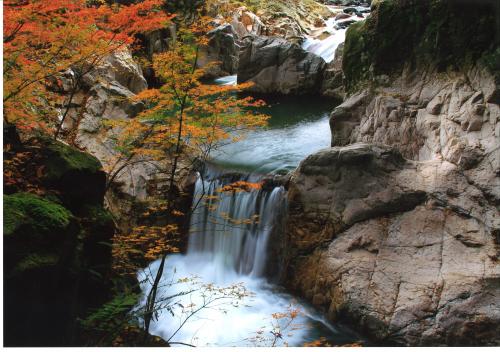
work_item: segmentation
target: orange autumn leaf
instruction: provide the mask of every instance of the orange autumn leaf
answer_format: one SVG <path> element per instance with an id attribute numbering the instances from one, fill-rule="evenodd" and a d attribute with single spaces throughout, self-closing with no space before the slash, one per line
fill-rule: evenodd
<path id="1" fill-rule="evenodd" d="M 51 109 L 61 98 L 58 92 L 63 86 L 58 74 L 69 69 L 87 71 L 98 65 L 105 57 L 134 43 L 136 34 L 163 28 L 172 18 L 161 10 L 163 0 L 147 0 L 127 6 L 117 5 L 108 5 L 104 2 L 91 2 L 84 0 L 24 0 L 4 0 L 4 42 L 3 46 L 4 58 L 4 119 L 23 130 L 40 129 L 49 129 L 58 123 L 59 116 Z"/>

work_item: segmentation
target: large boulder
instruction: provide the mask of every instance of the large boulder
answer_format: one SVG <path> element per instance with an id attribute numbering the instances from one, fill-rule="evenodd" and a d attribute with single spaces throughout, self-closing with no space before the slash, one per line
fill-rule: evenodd
<path id="1" fill-rule="evenodd" d="M 442 160 L 419 162 L 405 160 L 398 151 L 389 147 L 367 144 L 356 144 L 323 150 L 306 158 L 293 175 L 290 182 L 286 243 L 288 263 L 287 282 L 290 287 L 300 292 L 314 304 L 325 309 L 331 319 L 345 319 L 379 341 L 390 344 L 417 345 L 498 345 L 500 333 L 500 272 L 498 242 L 500 227 L 497 210 L 480 188 L 472 184 L 456 165 Z"/>
<path id="2" fill-rule="evenodd" d="M 133 99 L 135 95 L 148 87 L 140 67 L 134 60 L 130 51 L 125 48 L 103 59 L 98 65 L 83 76 L 76 92 L 73 96 L 63 127 L 62 136 L 66 136 L 75 146 L 97 158 L 107 173 L 109 182 L 99 191 L 106 191 L 105 203 L 113 214 L 120 229 L 125 232 L 136 225 L 149 202 L 163 199 L 168 183 L 168 175 L 162 174 L 158 170 L 170 170 L 170 166 L 152 162 L 139 155 L 129 159 L 116 149 L 116 140 L 122 131 L 120 124 L 108 123 L 112 121 L 125 121 L 136 117 L 144 108 L 143 104 Z M 191 205 L 192 182 L 182 182 L 191 179 L 189 170 L 186 166 L 178 175 L 175 186 L 186 213 Z M 69 102 L 76 75 L 71 70 L 62 75 L 63 91 Z M 74 189 L 85 191 L 87 186 L 83 185 Z M 181 220 L 188 223 L 187 216 Z"/>
<path id="3" fill-rule="evenodd" d="M 206 67 L 205 77 L 218 77 L 232 75 L 237 72 L 239 51 L 238 36 L 231 24 L 223 24 L 207 33 L 209 40 L 207 45 L 200 48 L 197 64 L 200 67 Z"/>
<path id="4" fill-rule="evenodd" d="M 374 12 L 369 19 L 351 26 L 348 30 L 342 62 L 348 98 L 331 113 L 332 148 L 318 152 L 304 160 L 291 178 L 289 196 L 290 211 L 287 224 L 285 252 L 288 259 L 287 283 L 326 311 L 331 319 L 344 319 L 360 328 L 373 338 L 384 343 L 411 345 L 498 345 L 500 310 L 499 220 L 500 188 L 500 127 L 498 51 L 495 46 L 495 21 L 491 19 L 495 9 L 490 0 L 475 4 L 459 1 L 381 1 L 371 2 Z"/>
<path id="5" fill-rule="evenodd" d="M 4 197 L 4 274 L 5 288 L 4 293 L 6 330 L 5 339 L 6 346 L 65 346 L 84 343 L 80 339 L 78 321 L 109 298 L 110 290 L 109 282 L 102 279 L 109 275 L 111 268 L 111 239 L 115 231 L 113 219 L 103 207 L 103 201 L 106 178 L 100 164 L 95 158 L 49 138 L 32 139 L 27 146 L 10 144 L 10 150 L 5 154 L 11 173 L 17 167 L 22 174 L 16 172 L 22 179 L 17 186 L 39 194 L 18 191 L 13 193 L 15 187 L 8 188 Z M 28 154 L 29 158 L 12 163 L 12 156 Z M 30 331 L 29 338 L 25 334 L 26 329 Z"/>
<path id="6" fill-rule="evenodd" d="M 256 37 L 252 36 L 244 39 L 242 48 L 239 56 L 238 79 L 239 83 L 250 81 L 254 84 L 249 90 L 253 92 L 266 93 L 275 93 L 297 95 L 314 94 L 320 90 L 326 63 L 321 57 L 306 51 L 296 44 L 291 43 L 281 38 L 269 37 Z"/>
<path id="7" fill-rule="evenodd" d="M 100 162 L 93 156 L 70 147 L 60 142 L 52 140 L 48 138 L 43 138 L 38 142 L 41 144 L 40 155 L 43 159 L 43 163 L 42 180 L 46 187 L 58 191 L 63 200 L 68 207 L 72 209 L 77 209 L 84 204 L 102 204 L 104 198 L 106 181 L 106 175 Z"/>
<path id="8" fill-rule="evenodd" d="M 379 87 L 376 91 L 364 90 L 352 95 L 332 112 L 330 122 L 332 134 L 332 146 L 340 146 L 358 142 L 381 143 L 394 146 L 407 158 L 420 161 L 437 159 L 444 160 L 459 166 L 472 182 L 479 187 L 496 203 L 500 202 L 500 181 L 497 176 L 500 169 L 500 157 L 498 151 L 500 132 L 500 108 L 494 96 L 500 89 L 491 73 L 482 66 L 475 66 L 467 71 L 465 75 L 461 73 L 440 74 L 434 71 L 414 73 L 407 77 L 396 79 L 387 87 Z"/>

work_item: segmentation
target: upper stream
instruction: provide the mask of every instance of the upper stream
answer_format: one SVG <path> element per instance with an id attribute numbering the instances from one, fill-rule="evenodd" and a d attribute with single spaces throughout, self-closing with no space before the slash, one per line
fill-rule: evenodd
<path id="1" fill-rule="evenodd" d="M 327 322 L 321 313 L 272 282 L 266 276 L 266 266 L 277 265 L 275 258 L 268 258 L 268 248 L 273 235 L 280 234 L 287 207 L 287 192 L 281 185 L 271 189 L 260 189 L 247 192 L 220 192 L 221 188 L 237 180 L 257 182 L 266 174 L 283 174 L 295 168 L 306 156 L 330 145 L 330 133 L 328 117 L 336 102 L 304 98 L 265 98 L 268 106 L 261 111 L 271 116 L 268 126 L 247 134 L 243 140 L 227 145 L 213 153 L 211 163 L 202 170 L 196 183 L 187 254 L 168 255 L 159 292 L 161 310 L 151 324 L 150 332 L 168 341 L 198 346 L 300 346 L 324 336 L 333 346 L 359 341 L 360 337 L 347 329 Z M 158 271 L 159 260 L 137 274 L 144 296 L 139 306 L 144 305 L 154 274 Z M 235 84 L 236 75 L 216 79 L 217 84 Z"/>

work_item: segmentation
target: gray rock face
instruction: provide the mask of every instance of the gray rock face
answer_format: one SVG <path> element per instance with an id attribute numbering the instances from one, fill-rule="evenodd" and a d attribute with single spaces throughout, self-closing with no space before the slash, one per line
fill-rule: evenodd
<path id="1" fill-rule="evenodd" d="M 238 83 L 250 81 L 255 84 L 249 89 L 254 92 L 265 93 L 274 93 L 300 95 L 317 93 L 320 89 L 326 64 L 322 58 L 304 50 L 297 45 L 280 38 L 270 37 L 246 37 L 243 42 L 243 46 L 239 53 Z"/>
<path id="2" fill-rule="evenodd" d="M 316 305 L 324 308 L 331 319 L 345 318 L 379 340 L 408 345 L 470 345 L 485 344 L 498 345 L 500 333 L 500 278 L 499 251 L 497 235 L 500 227 L 498 210 L 479 188 L 471 184 L 458 165 L 440 159 L 420 162 L 406 160 L 392 147 L 368 144 L 355 144 L 350 146 L 325 149 L 305 159 L 291 178 L 289 194 L 289 215 L 287 227 L 288 269 L 288 283 Z"/>
<path id="3" fill-rule="evenodd" d="M 238 36 L 231 24 L 223 24 L 208 33 L 209 39 L 208 46 L 201 48 L 198 59 L 198 67 L 206 67 L 207 72 L 206 77 L 220 77 L 234 74 L 237 72 L 239 51 Z"/>
<path id="4" fill-rule="evenodd" d="M 407 158 L 421 161 L 438 159 L 447 161 L 460 167 L 470 180 L 498 204 L 500 200 L 500 126 L 500 102 L 496 97 L 499 87 L 492 76 L 484 69 L 475 66 L 464 75 L 450 73 L 446 75 L 430 72 L 404 76 L 387 87 L 378 87 L 375 92 L 362 91 L 353 95 L 333 111 L 330 122 L 332 134 L 332 146 L 340 146 L 358 142 L 381 143 L 396 147 Z"/>
<path id="5" fill-rule="evenodd" d="M 306 158 L 291 177 L 289 195 L 289 217 L 287 221 L 287 283 L 317 305 L 323 307 L 331 319 L 344 318 L 379 340 L 407 345 L 498 345 L 500 341 L 500 212 L 500 108 L 496 96 L 498 89 L 494 79 L 486 70 L 476 67 L 463 74 L 407 74 L 389 84 L 389 77 L 379 77 L 385 84 L 352 95 L 331 114 L 332 146 Z"/>
<path id="6" fill-rule="evenodd" d="M 161 198 L 167 184 L 166 176 L 158 171 L 165 170 L 166 166 L 151 162 L 141 162 L 140 157 L 135 157 L 128 161 L 116 151 L 114 138 L 121 133 L 120 128 L 105 125 L 105 120 L 125 120 L 133 118 L 142 111 L 143 105 L 139 102 L 133 102 L 131 98 L 148 87 L 140 67 L 133 59 L 129 50 L 123 50 L 105 58 L 99 66 L 83 77 L 82 89 L 78 90 L 74 96 L 64 127 L 66 131 L 75 131 L 74 144 L 81 149 L 85 150 L 97 158 L 102 164 L 109 176 L 120 170 L 114 180 L 114 185 L 106 195 L 106 204 L 117 220 L 120 228 L 124 231 L 132 227 L 137 216 L 137 205 L 151 200 L 157 196 Z M 192 186 L 186 171 L 179 173 L 177 186 L 186 190 Z M 71 84 L 71 72 L 68 72 L 63 82 L 68 91 Z M 186 202 L 189 208 L 191 203 L 188 195 Z"/>

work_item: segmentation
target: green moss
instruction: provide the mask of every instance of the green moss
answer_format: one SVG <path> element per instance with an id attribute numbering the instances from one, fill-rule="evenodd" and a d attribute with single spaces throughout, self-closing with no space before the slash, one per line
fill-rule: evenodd
<path id="1" fill-rule="evenodd" d="M 481 58 L 481 61 L 485 67 L 486 67 L 494 74 L 498 81 L 500 78 L 500 48 L 499 46 L 496 50 L 486 54 Z"/>
<path id="2" fill-rule="evenodd" d="M 25 193 L 18 193 L 11 195 L 4 195 L 4 236 L 11 236 L 19 232 L 25 231 L 29 231 L 42 234 L 46 233 L 59 232 L 67 227 L 70 223 L 72 215 L 69 211 L 62 206 L 53 202 L 39 197 L 33 194 Z"/>
<path id="3" fill-rule="evenodd" d="M 100 205 L 96 205 L 94 206 L 87 206 L 84 211 L 85 211 L 86 216 L 85 216 L 90 222 L 96 226 L 106 226 L 111 223 L 112 225 L 113 221 L 113 218 L 110 212 L 105 209 L 101 206 Z"/>
<path id="4" fill-rule="evenodd" d="M 356 82 L 358 82 L 367 77 L 369 70 L 371 58 L 370 51 L 367 49 L 365 37 L 366 33 L 365 28 L 365 22 L 356 22 L 349 27 L 346 34 L 346 39 L 344 48 L 343 65 L 343 71 L 348 79 L 348 86 L 352 86 Z"/>
<path id="5" fill-rule="evenodd" d="M 45 267 L 49 267 L 54 266 L 59 262 L 59 256 L 55 254 L 31 254 L 20 261 L 16 265 L 14 269 L 14 273 L 22 273 L 29 270 L 37 269 Z"/>
<path id="6" fill-rule="evenodd" d="M 472 3 L 443 0 L 379 0 L 375 5 L 371 16 L 363 23 L 352 25 L 347 32 L 343 63 L 347 89 L 352 92 L 364 81 L 371 81 L 376 75 L 399 73 L 405 64 L 424 67 L 431 66 L 441 71 L 460 69 L 474 63 L 485 54 L 495 49 L 495 20 L 492 2 Z"/>
<path id="7" fill-rule="evenodd" d="M 56 180 L 60 178 L 64 175 L 72 171 L 83 171 L 89 173 L 96 173 L 102 169 L 100 162 L 94 157 L 58 142 L 52 142 L 47 145 L 47 150 L 49 155 L 46 164 L 46 177 L 50 180 Z"/>

